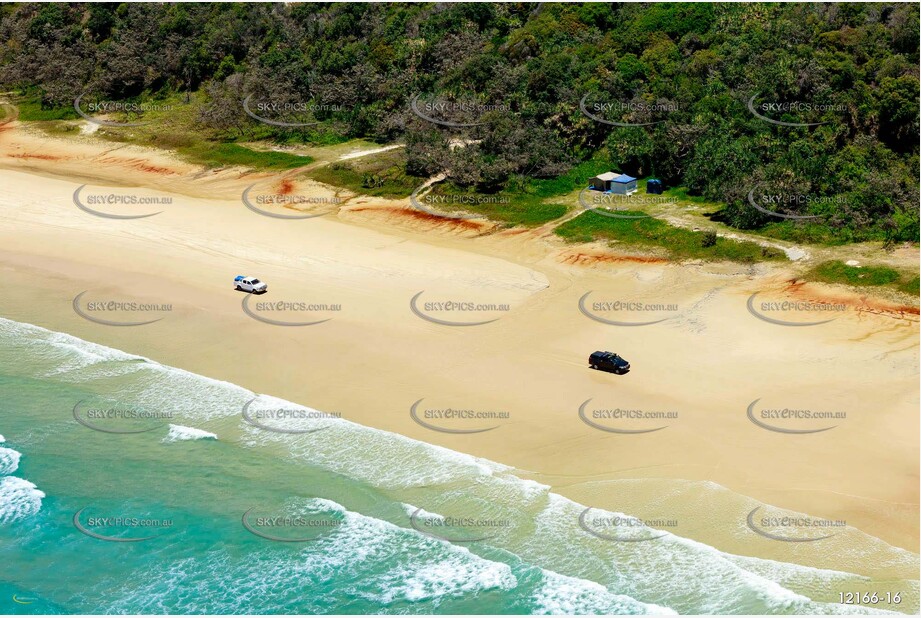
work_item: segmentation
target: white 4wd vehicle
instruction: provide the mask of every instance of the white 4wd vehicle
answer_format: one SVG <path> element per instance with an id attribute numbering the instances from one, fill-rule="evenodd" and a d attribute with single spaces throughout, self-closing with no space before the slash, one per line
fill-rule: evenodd
<path id="1" fill-rule="evenodd" d="M 235 289 L 253 293 L 262 293 L 267 291 L 267 284 L 254 277 L 246 277 L 241 275 L 235 276 L 234 283 Z"/>

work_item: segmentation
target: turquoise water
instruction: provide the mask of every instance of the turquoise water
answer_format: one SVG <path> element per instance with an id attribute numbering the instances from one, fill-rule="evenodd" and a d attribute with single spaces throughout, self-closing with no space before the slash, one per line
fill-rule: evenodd
<path id="1" fill-rule="evenodd" d="M 837 605 L 831 592 L 862 580 L 854 575 L 725 554 L 707 545 L 670 534 L 654 542 L 609 542 L 584 533 L 577 524 L 583 508 L 535 482 L 523 480 L 501 465 L 337 419 L 300 418 L 284 422 L 285 430 L 322 430 L 312 433 L 270 432 L 246 422 L 241 411 L 256 395 L 245 389 L 37 327 L 0 319 L 0 486 L 0 613 L 250 613 L 632 614 L 653 613 L 857 613 L 859 608 Z M 254 410 L 304 408 L 261 395 L 251 405 Z M 144 418 L 102 418 L 98 410 L 131 411 Z M 150 526 L 106 519 L 145 519 Z M 274 527 L 261 518 L 287 517 Z M 476 517 L 476 524 L 443 519 Z"/>

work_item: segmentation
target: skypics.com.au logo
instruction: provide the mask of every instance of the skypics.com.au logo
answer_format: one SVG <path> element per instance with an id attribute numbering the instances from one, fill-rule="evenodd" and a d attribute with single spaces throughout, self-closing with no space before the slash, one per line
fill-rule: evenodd
<path id="1" fill-rule="evenodd" d="M 427 95 L 420 93 L 412 97 L 410 101 L 410 109 L 413 114 L 424 121 L 441 126 L 451 128 L 467 128 L 474 127 L 484 124 L 486 115 L 498 113 L 505 114 L 512 112 L 510 106 L 506 103 L 491 103 L 482 101 L 475 97 L 454 97 L 443 95 Z"/>
<path id="2" fill-rule="evenodd" d="M 84 92 L 74 100 L 73 106 L 78 115 L 91 123 L 106 127 L 138 127 L 148 125 L 149 121 L 134 120 L 130 121 L 115 121 L 95 117 L 91 114 L 101 114 L 105 115 L 122 114 L 130 118 L 143 117 L 144 112 L 168 112 L 173 110 L 174 106 L 160 102 L 147 102 L 141 103 L 129 101 L 105 100 L 83 100 L 88 98 L 88 93 Z"/>

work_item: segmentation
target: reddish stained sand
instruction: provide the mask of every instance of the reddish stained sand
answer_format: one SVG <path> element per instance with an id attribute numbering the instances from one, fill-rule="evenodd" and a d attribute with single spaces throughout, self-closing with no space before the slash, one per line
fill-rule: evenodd
<path id="1" fill-rule="evenodd" d="M 486 223 L 467 219 L 455 219 L 448 217 L 439 216 L 427 213 L 414 209 L 405 207 L 401 208 L 357 207 L 349 210 L 349 212 L 376 212 L 388 215 L 407 218 L 416 221 L 428 223 L 437 226 L 449 226 L 464 230 L 480 231 L 490 226 Z"/>
<path id="2" fill-rule="evenodd" d="M 145 172 L 161 175 L 172 175 L 177 172 L 168 168 L 151 165 L 143 159 L 136 158 L 126 159 L 111 157 L 106 157 L 97 160 L 101 163 L 104 163 L 125 166 Z"/>
<path id="3" fill-rule="evenodd" d="M 35 154 L 24 153 L 22 154 L 12 154 L 6 155 L 11 158 L 28 159 L 36 159 L 54 161 L 60 160 L 64 157 L 54 156 L 55 155 Z"/>
<path id="4" fill-rule="evenodd" d="M 329 214 L 335 212 L 336 208 L 335 206 L 331 207 L 329 205 L 317 204 L 297 205 L 286 203 L 281 205 L 281 207 L 295 212 L 299 214 Z M 317 213 L 313 213 L 313 210 L 317 210 Z M 322 211 L 323 207 L 327 210 Z"/>
<path id="5" fill-rule="evenodd" d="M 669 263 L 668 259 L 659 257 L 636 255 L 622 255 L 602 253 L 603 254 L 575 252 L 563 253 L 560 257 L 561 262 L 567 264 L 583 266 L 589 266 L 597 264 L 626 262 L 633 263 L 656 264 Z"/>
<path id="6" fill-rule="evenodd" d="M 902 317 L 916 316 L 921 315 L 919 307 L 891 302 L 881 299 L 874 299 L 865 295 L 843 294 L 830 291 L 823 293 L 808 285 L 807 281 L 796 279 L 787 280 L 784 291 L 791 295 L 814 303 L 843 304 L 854 309 L 858 312 L 895 315 Z"/>
<path id="7" fill-rule="evenodd" d="M 278 191 L 280 195 L 287 195 L 293 192 L 294 186 L 293 182 L 287 179 L 283 179 L 280 184 Z"/>
<path id="8" fill-rule="evenodd" d="M 518 236 L 523 234 L 527 234 L 534 230 L 526 228 L 518 227 L 502 230 L 499 234 L 503 236 Z"/>

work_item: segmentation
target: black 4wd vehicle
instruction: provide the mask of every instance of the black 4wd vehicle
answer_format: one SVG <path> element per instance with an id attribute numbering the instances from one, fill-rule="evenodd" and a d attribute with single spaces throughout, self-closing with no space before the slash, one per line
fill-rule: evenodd
<path id="1" fill-rule="evenodd" d="M 619 374 L 627 373 L 630 369 L 630 363 L 615 353 L 604 351 L 596 351 L 589 356 L 589 366 L 593 369 L 612 372 Z"/>

